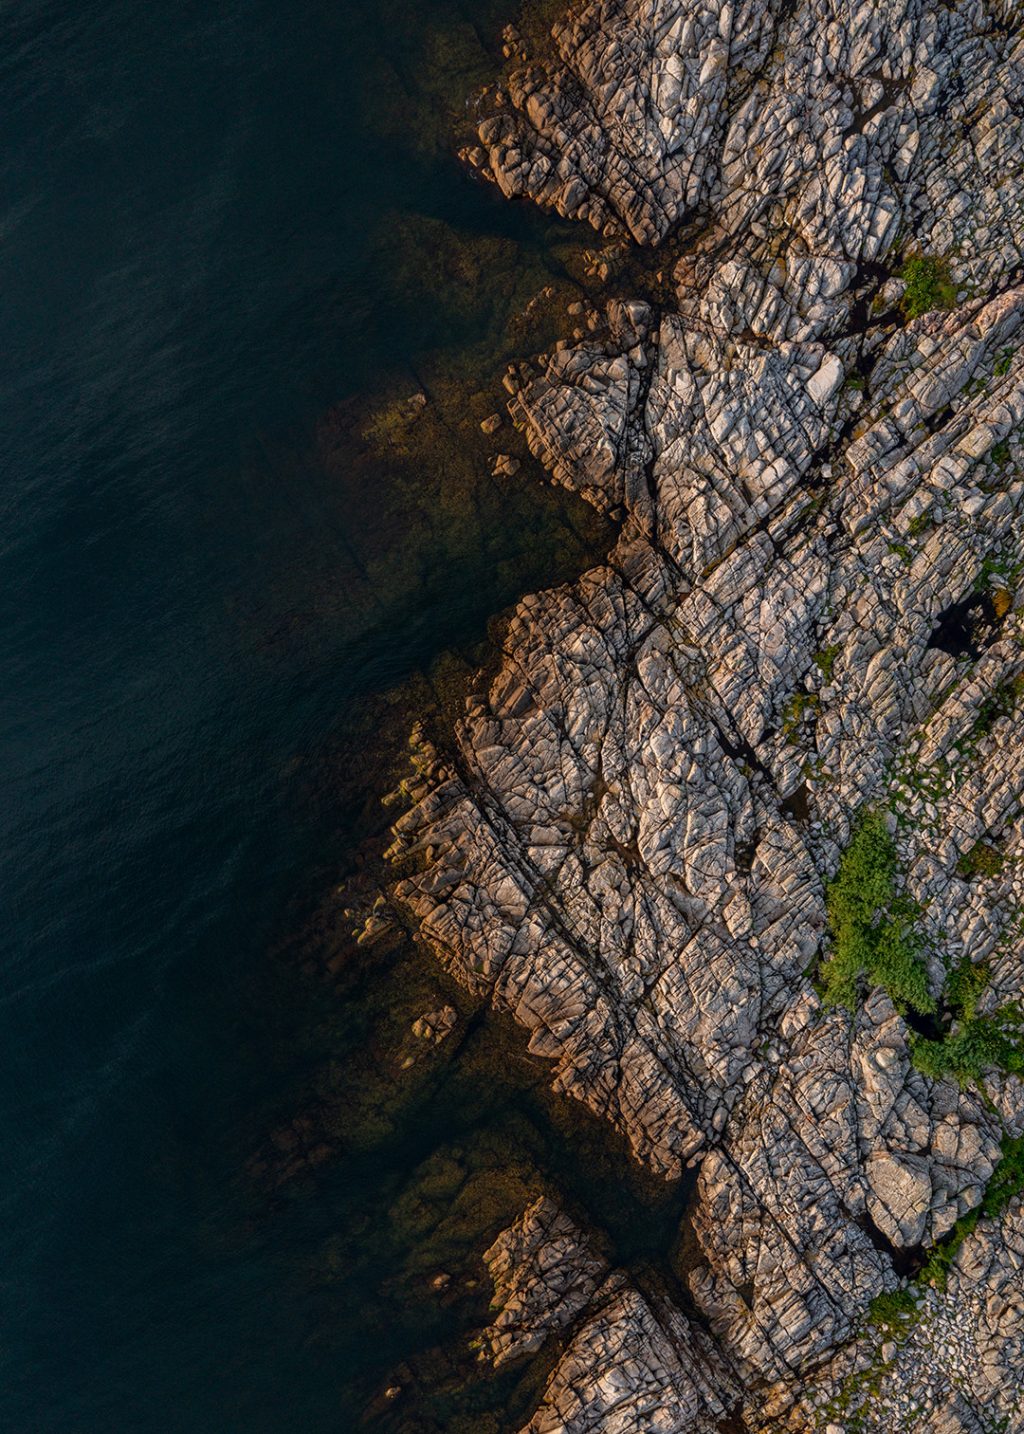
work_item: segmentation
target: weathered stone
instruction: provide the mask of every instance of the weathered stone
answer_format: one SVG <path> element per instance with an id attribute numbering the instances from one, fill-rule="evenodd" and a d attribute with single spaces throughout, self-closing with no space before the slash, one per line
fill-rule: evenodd
<path id="1" fill-rule="evenodd" d="M 881 990 L 855 1015 L 823 1008 L 808 974 L 825 953 L 825 891 L 860 807 L 888 807 L 937 1002 L 946 974 L 965 959 L 988 967 L 983 1015 L 1024 993 L 1021 687 L 1023 624 L 1014 588 L 1024 557 L 1024 361 L 1024 120 L 1024 69 L 1019 6 L 760 0 L 593 0 L 556 27 L 552 54 L 514 72 L 481 121 L 476 161 L 504 190 L 644 244 L 678 241 L 661 305 L 617 299 L 583 337 L 509 373 L 510 415 L 552 477 L 623 521 L 609 560 L 573 584 L 523 599 L 508 629 L 497 675 L 470 699 L 451 754 L 430 754 L 428 789 L 395 826 L 394 856 L 412 861 L 395 892 L 426 944 L 459 979 L 514 1014 L 561 1089 L 622 1130 L 638 1158 L 669 1179 L 701 1160 L 694 1226 L 702 1254 L 689 1283 L 725 1358 L 751 1390 L 742 1417 L 753 1430 L 790 1415 L 811 1372 L 856 1343 L 871 1299 L 898 1286 L 894 1256 L 933 1243 L 980 1202 L 1004 1135 L 1024 1131 L 1024 1086 L 992 1070 L 974 1094 L 914 1069 L 911 1028 Z M 697 1428 L 673 1313 L 614 1275 L 579 1298 L 606 1313 L 570 1344 L 531 1430 Z M 990 1250 L 951 1283 L 995 1291 L 977 1371 L 953 1400 L 935 1383 L 929 1427 L 965 1428 L 996 1391 L 1011 1389 L 1019 1309 L 1005 1292 L 997 1246 L 1019 1275 L 1013 1221 L 982 1225 L 961 1252 Z M 914 251 L 946 256 L 957 306 L 905 318 L 912 287 L 895 273 Z M 998 843 L 999 869 L 969 874 L 978 841 Z"/>
<path id="2" fill-rule="evenodd" d="M 706 1336 L 663 1298 L 644 1296 L 622 1272 L 608 1273 L 608 1265 L 589 1248 L 585 1235 L 549 1199 L 541 1198 L 501 1235 L 485 1256 L 495 1285 L 496 1319 L 480 1340 L 496 1364 L 538 1349 L 547 1337 L 570 1331 L 539 1408 L 522 1434 L 586 1434 L 590 1431 L 641 1430 L 667 1434 L 714 1434 L 740 1394 L 733 1376 Z"/>

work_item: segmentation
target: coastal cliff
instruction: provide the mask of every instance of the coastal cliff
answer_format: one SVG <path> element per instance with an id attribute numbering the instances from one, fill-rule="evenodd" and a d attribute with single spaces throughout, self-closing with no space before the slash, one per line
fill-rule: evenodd
<path id="1" fill-rule="evenodd" d="M 481 1344 L 500 1363 L 556 1340 L 560 1354 L 528 1431 L 1024 1430 L 1024 927 L 1024 592 L 1024 43 L 1021 6 L 600 0 L 569 12 L 536 58 L 509 31 L 510 74 L 481 100 L 483 119 L 465 157 L 504 192 L 593 225 L 638 284 L 609 301 L 600 321 L 508 375 L 509 413 L 550 476 L 617 520 L 618 538 L 601 567 L 519 603 L 493 671 L 443 751 L 418 741 L 413 805 L 395 823 L 396 899 L 425 946 L 466 986 L 514 1014 L 533 1053 L 551 1059 L 554 1084 L 623 1132 L 636 1158 L 670 1181 L 699 1166 L 686 1307 L 608 1267 L 572 1220 L 547 1199 L 534 1203 L 488 1252 L 500 1312 Z"/>

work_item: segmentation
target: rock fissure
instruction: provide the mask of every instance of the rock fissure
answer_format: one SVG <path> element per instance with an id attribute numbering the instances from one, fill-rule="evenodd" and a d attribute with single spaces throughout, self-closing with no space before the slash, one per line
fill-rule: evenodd
<path id="1" fill-rule="evenodd" d="M 951 1038 L 932 1008 L 961 959 L 992 961 L 982 1015 L 1024 996 L 1024 948 L 1009 911 L 1024 902 L 1024 746 L 1009 654 L 1024 645 L 1024 607 L 1015 588 L 1024 555 L 1024 370 L 1018 350 L 1024 309 L 1024 48 L 1015 4 L 839 6 L 828 0 L 588 0 L 554 30 L 554 45 L 487 99 L 470 161 L 503 190 L 604 231 L 622 284 L 633 266 L 640 297 L 609 302 L 606 324 L 509 373 L 510 416 L 552 478 L 622 521 L 608 564 L 518 605 L 489 689 L 470 701 L 451 753 L 431 760 L 429 788 L 395 824 L 395 854 L 419 858 L 394 893 L 421 938 L 456 974 L 512 1012 L 562 1091 L 623 1130 L 637 1159 L 670 1180 L 699 1159 L 688 1292 L 700 1320 L 623 1271 L 593 1270 L 583 1232 L 534 1207 L 501 1239 L 500 1267 L 524 1310 L 519 1350 L 565 1313 L 560 1354 L 528 1433 L 741 1428 L 799 1432 L 850 1418 L 850 1429 L 976 1431 L 979 1408 L 1021 1430 L 1024 1317 L 1019 1302 L 989 1303 L 1019 1269 L 1020 1202 L 980 1219 L 956 1249 L 955 1278 L 929 1298 L 926 1324 L 947 1342 L 884 1360 L 875 1398 L 849 1372 L 872 1368 L 870 1313 L 981 1203 L 1006 1141 L 1024 1131 L 1023 1081 L 975 1051 L 981 1093 L 918 1067 L 915 1042 Z M 844 1006 L 829 1007 L 811 984 L 832 910 L 825 901 L 861 812 L 892 800 L 907 913 L 876 929 Z M 899 971 L 915 997 L 903 1016 L 877 975 Z M 957 864 L 993 831 L 1001 850 L 962 875 Z"/>

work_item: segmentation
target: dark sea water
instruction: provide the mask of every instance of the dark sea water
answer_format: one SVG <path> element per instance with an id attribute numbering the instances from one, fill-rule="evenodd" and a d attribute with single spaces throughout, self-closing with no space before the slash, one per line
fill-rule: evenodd
<path id="1" fill-rule="evenodd" d="M 507 6 L 378 0 L 0 0 L 0 428 L 3 460 L 0 613 L 2 801 L 0 1001 L 0 1427 L 13 1433 L 348 1430 L 389 1367 L 417 1344 L 416 1328 L 389 1329 L 362 1307 L 359 1279 L 322 1280 L 317 1272 L 356 1205 L 378 1201 L 376 1182 L 402 1180 L 402 1151 L 346 1166 L 271 1203 L 254 1191 L 244 1166 L 329 1049 L 328 990 L 306 984 L 270 955 L 311 875 L 345 865 L 346 819 L 329 798 L 331 757 L 359 702 L 428 665 L 440 650 L 481 639 L 487 616 L 550 575 L 516 536 L 478 517 L 423 534 L 385 522 L 389 476 L 321 463 L 318 434 L 333 405 L 381 390 L 414 393 L 421 356 L 495 349 L 513 288 L 544 273 L 552 234 L 538 217 L 503 203 L 464 174 L 450 153 L 450 111 L 490 72 Z M 439 242 L 500 253 L 513 281 L 467 265 L 457 303 L 434 285 Z M 458 1118 L 442 1108 L 414 1153 L 424 1159 Z"/>

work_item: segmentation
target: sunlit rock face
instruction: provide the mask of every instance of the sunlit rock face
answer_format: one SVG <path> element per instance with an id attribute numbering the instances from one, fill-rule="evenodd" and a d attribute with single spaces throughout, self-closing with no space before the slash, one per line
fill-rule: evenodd
<path id="1" fill-rule="evenodd" d="M 696 1434 L 713 1434 L 740 1392 L 729 1370 L 707 1335 L 662 1297 L 644 1295 L 623 1271 L 610 1271 L 607 1262 L 594 1253 L 583 1231 L 547 1197 L 540 1198 L 496 1240 L 484 1257 L 495 1286 L 496 1320 L 483 1334 L 484 1357 L 499 1365 L 518 1353 L 540 1348 L 550 1333 L 562 1333 L 565 1347 L 548 1382 L 543 1401 L 526 1428 L 532 1434 L 617 1428 Z"/>
<path id="2" fill-rule="evenodd" d="M 975 1081 L 937 1078 L 912 1060 L 914 1041 L 949 1035 L 948 974 L 966 963 L 980 969 L 978 1013 L 989 1015 L 1024 995 L 1021 945 L 1024 633 L 1016 582 L 1024 561 L 1024 255 L 1024 43 L 1020 5 L 615 3 L 580 7 L 557 26 L 551 54 L 518 70 L 488 98 L 472 160 L 503 189 L 645 246 L 673 247 L 666 300 L 614 299 L 599 330 L 513 373 L 510 413 L 553 478 L 622 520 L 606 565 L 518 605 L 495 677 L 469 701 L 453 751 L 419 751 L 429 790 L 396 824 L 394 856 L 411 860 L 395 892 L 426 945 L 462 980 L 513 1013 L 560 1088 L 623 1131 L 637 1158 L 670 1179 L 700 1161 L 690 1293 L 715 1342 L 720 1404 L 748 1427 L 813 1427 L 830 1391 L 810 1378 L 842 1349 L 860 1347 L 868 1307 L 981 1202 L 1006 1140 L 1024 1130 L 1022 1082 L 986 1063 Z M 683 1320 L 591 1270 L 557 1329 L 566 1351 L 530 1430 L 704 1429 L 709 1404 L 686 1405 Z M 824 1004 L 811 978 L 828 948 L 825 893 L 861 809 L 886 812 L 935 1012 L 927 1031 L 869 980 L 853 1013 Z M 994 1388 L 1013 1430 L 1021 1423 L 1019 1211 L 969 1234 L 947 1293 L 974 1323 L 985 1373 L 943 1404 L 948 1377 L 935 1365 L 934 1428 L 968 1429 Z M 679 1404 L 615 1421 L 598 1387 L 607 1352 L 663 1339 L 677 1352 L 656 1355 Z M 906 1428 L 906 1409 L 875 1400 L 867 1428 Z M 649 1388 L 650 1366 L 615 1356 L 621 1379 Z"/>

